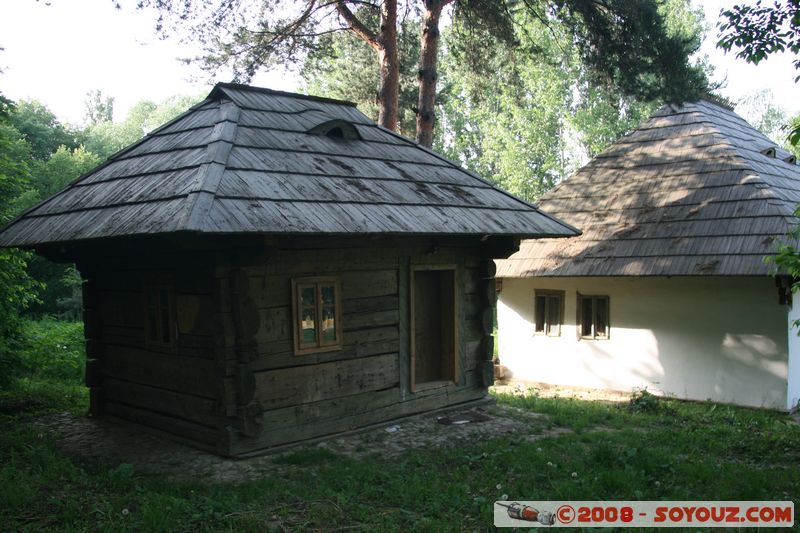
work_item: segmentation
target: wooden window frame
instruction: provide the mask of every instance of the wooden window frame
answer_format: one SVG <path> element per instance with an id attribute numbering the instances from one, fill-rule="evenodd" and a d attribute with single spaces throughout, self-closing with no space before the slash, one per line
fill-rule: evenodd
<path id="1" fill-rule="evenodd" d="M 608 340 L 610 337 L 611 322 L 610 313 L 610 299 L 608 295 L 586 295 L 577 293 L 577 317 L 576 326 L 579 339 L 594 340 Z M 588 299 L 592 301 L 591 335 L 583 335 L 583 301 Z M 596 302 L 604 302 L 606 313 L 606 325 L 604 334 L 599 334 L 596 330 L 596 321 L 597 307 Z"/>
<path id="2" fill-rule="evenodd" d="M 145 339 L 145 345 L 148 349 L 153 348 L 173 350 L 177 345 L 178 331 L 176 315 L 176 304 L 175 291 L 172 284 L 161 281 L 144 281 L 143 286 L 143 304 Z M 169 341 L 163 341 L 164 307 L 160 301 L 151 306 L 149 295 L 154 289 L 158 299 L 163 290 L 167 292 L 168 302 L 166 309 L 169 332 Z M 150 313 L 152 306 L 155 310 L 155 339 L 151 338 Z"/>
<path id="3" fill-rule="evenodd" d="M 291 279 L 292 303 L 293 343 L 294 355 L 303 355 L 341 350 L 343 345 L 342 339 L 343 335 L 341 316 L 341 286 L 339 278 L 335 276 L 327 276 L 323 277 L 311 277 L 295 278 Z M 315 328 L 316 340 L 313 345 L 305 344 L 301 342 L 302 327 L 301 323 L 303 306 L 299 293 L 300 288 L 313 286 L 315 290 Z M 322 312 L 323 308 L 321 292 L 322 286 L 334 286 L 334 314 L 336 337 L 336 341 L 325 341 L 321 338 L 322 334 Z"/>
<path id="4" fill-rule="evenodd" d="M 410 321 L 409 328 L 410 340 L 409 361 L 410 391 L 415 393 L 444 386 L 450 386 L 459 382 L 460 358 L 460 339 L 459 335 L 460 315 L 459 293 L 460 291 L 458 265 L 452 264 L 432 265 L 416 264 L 410 266 L 409 289 L 409 315 Z M 453 277 L 453 344 L 454 348 L 453 361 L 453 379 L 423 382 L 416 382 L 416 355 L 415 290 L 415 273 L 423 271 L 452 271 Z"/>
<path id="5" fill-rule="evenodd" d="M 537 336 L 560 337 L 562 332 L 562 327 L 564 323 L 565 291 L 561 290 L 539 289 L 534 289 L 534 309 L 533 334 Z M 548 333 L 550 324 L 548 321 L 550 316 L 549 307 L 551 297 L 558 297 L 558 320 L 556 333 Z M 543 331 L 537 331 L 537 299 L 542 296 L 545 300 L 545 307 L 543 321 Z"/>

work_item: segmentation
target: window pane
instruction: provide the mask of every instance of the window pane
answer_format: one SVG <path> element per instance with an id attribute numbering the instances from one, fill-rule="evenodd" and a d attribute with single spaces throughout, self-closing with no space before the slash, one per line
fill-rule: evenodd
<path id="1" fill-rule="evenodd" d="M 559 335 L 561 300 L 560 296 L 550 296 L 548 299 L 547 311 L 548 315 L 547 324 L 547 335 Z"/>
<path id="2" fill-rule="evenodd" d="M 335 307 L 323 307 L 322 314 L 322 323 L 321 325 L 322 341 L 326 343 L 330 342 L 334 342 L 337 340 L 337 336 L 335 320 Z"/>
<path id="3" fill-rule="evenodd" d="M 316 303 L 316 290 L 314 286 L 301 286 L 300 289 L 300 298 L 302 306 L 314 306 Z"/>
<path id="4" fill-rule="evenodd" d="M 301 311 L 301 326 L 300 345 L 316 345 L 316 339 L 315 310 L 314 308 L 303 308 Z"/>
<path id="5" fill-rule="evenodd" d="M 546 296 L 536 296 L 535 301 L 535 333 L 543 333 L 545 328 L 546 306 Z"/>
<path id="6" fill-rule="evenodd" d="M 592 304 L 593 302 L 591 298 L 581 298 L 581 336 L 592 337 Z"/>
<path id="7" fill-rule="evenodd" d="M 595 329 L 597 337 L 603 337 L 607 336 L 608 318 L 608 300 L 603 298 L 599 298 L 595 300 Z"/>
<path id="8" fill-rule="evenodd" d="M 321 294 L 322 304 L 327 306 L 328 305 L 335 305 L 335 286 L 323 286 L 320 288 Z"/>

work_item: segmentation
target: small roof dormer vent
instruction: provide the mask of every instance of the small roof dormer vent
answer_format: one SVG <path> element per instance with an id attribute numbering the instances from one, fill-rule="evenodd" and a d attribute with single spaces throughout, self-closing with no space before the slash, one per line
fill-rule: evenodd
<path id="1" fill-rule="evenodd" d="M 783 161 L 789 164 L 796 165 L 797 163 L 797 158 L 795 155 L 791 155 L 789 156 L 784 158 Z"/>
<path id="2" fill-rule="evenodd" d="M 355 140 L 361 140 L 362 138 L 355 126 L 351 123 L 340 119 L 333 119 L 320 124 L 308 130 L 308 134 L 321 135 L 336 139 Z"/>
<path id="3" fill-rule="evenodd" d="M 772 158 L 776 158 L 776 148 L 774 147 L 768 147 L 761 150 L 760 149 L 760 153 L 768 157 Z"/>

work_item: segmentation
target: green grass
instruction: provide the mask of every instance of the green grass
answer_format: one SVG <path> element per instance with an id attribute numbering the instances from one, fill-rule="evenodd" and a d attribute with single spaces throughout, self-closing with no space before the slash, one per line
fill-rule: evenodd
<path id="1" fill-rule="evenodd" d="M 76 410 L 85 405 L 85 397 L 68 395 L 76 384 L 35 373 L 15 386 L 16 411 L 5 409 L 0 429 L 0 524 L 12 531 L 255 531 L 282 530 L 453 531 L 492 529 L 492 502 L 506 494 L 511 499 L 665 499 L 796 500 L 800 492 L 800 428 L 785 415 L 766 411 L 640 397 L 632 406 L 538 397 L 498 396 L 499 403 L 549 415 L 549 426 L 568 428 L 571 432 L 530 442 L 520 437 L 504 437 L 442 450 L 416 450 L 391 459 L 376 454 L 363 460 L 349 459 L 320 448 L 302 449 L 279 457 L 280 469 L 244 485 L 173 483 L 159 476 L 143 475 L 124 463 L 107 469 L 96 465 L 82 466 L 59 454 L 53 443 L 28 428 L 24 421 L 29 416 L 51 410 Z"/>
<path id="2" fill-rule="evenodd" d="M 9 419 L 13 421 L 21 417 L 27 417 L 57 411 L 81 412 L 87 410 L 88 390 L 83 385 L 83 378 L 85 362 L 83 330 L 82 323 L 46 319 L 38 321 L 24 321 L 23 326 L 24 341 L 18 355 L 14 378 L 0 390 L 0 420 Z"/>

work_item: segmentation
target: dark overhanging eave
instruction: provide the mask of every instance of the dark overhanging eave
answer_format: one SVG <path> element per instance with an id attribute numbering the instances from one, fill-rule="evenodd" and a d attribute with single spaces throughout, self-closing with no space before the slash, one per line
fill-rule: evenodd
<path id="1" fill-rule="evenodd" d="M 28 250 L 39 250 L 44 248 L 77 247 L 127 239 L 149 239 L 163 237 L 167 238 L 184 236 L 213 238 L 234 236 L 251 237 L 257 236 L 274 237 L 320 237 L 343 238 L 377 238 L 384 237 L 433 238 L 439 237 L 456 238 L 473 238 L 490 239 L 505 238 L 528 239 L 561 238 L 570 238 L 576 235 L 565 234 L 522 232 L 497 233 L 487 232 L 411 232 L 396 231 L 376 232 L 317 232 L 257 231 L 215 232 L 180 229 L 174 231 L 155 233 L 135 233 L 115 235 L 107 235 L 89 238 L 70 240 L 48 241 L 41 241 L 33 243 L 13 244 L 0 243 L 0 248 L 16 248 Z"/>

